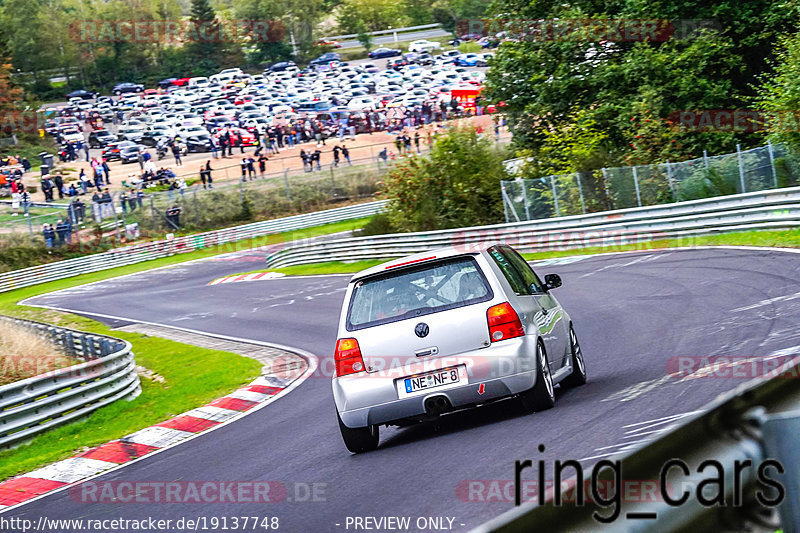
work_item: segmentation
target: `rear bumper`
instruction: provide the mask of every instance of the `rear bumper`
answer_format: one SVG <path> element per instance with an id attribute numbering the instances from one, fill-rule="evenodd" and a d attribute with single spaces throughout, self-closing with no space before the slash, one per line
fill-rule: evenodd
<path id="1" fill-rule="evenodd" d="M 536 364 L 535 355 L 536 337 L 531 335 L 505 341 L 480 350 L 455 356 L 425 359 L 418 362 L 414 361 L 402 367 L 372 374 L 363 373 L 333 379 L 333 391 L 337 409 L 344 424 L 352 428 L 387 423 L 425 415 L 425 399 L 435 396 L 443 396 L 456 409 L 518 394 L 534 386 L 536 378 Z M 466 366 L 467 382 L 463 383 L 420 391 L 411 396 L 403 397 L 398 392 L 396 383 L 413 374 L 461 365 Z"/>

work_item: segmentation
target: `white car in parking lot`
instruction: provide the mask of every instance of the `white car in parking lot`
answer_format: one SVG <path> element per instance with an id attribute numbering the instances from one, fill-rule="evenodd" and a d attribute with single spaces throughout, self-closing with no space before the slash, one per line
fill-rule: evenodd
<path id="1" fill-rule="evenodd" d="M 437 50 L 441 48 L 441 43 L 425 40 L 417 40 L 411 42 L 408 47 L 408 51 L 414 53 L 429 52 L 433 50 Z"/>
<path id="2" fill-rule="evenodd" d="M 571 387 L 586 383 L 585 362 L 569 316 L 551 292 L 562 284 L 559 275 L 549 274 L 542 280 L 516 251 L 506 245 L 493 245 L 474 251 L 452 247 L 405 257 L 364 270 L 352 276 L 344 298 L 334 356 L 336 373 L 331 381 L 340 430 L 347 450 L 357 454 L 378 447 L 380 425 L 407 425 L 436 418 L 446 412 L 468 408 L 516 395 L 527 411 L 550 409 L 555 401 L 554 386 Z"/>

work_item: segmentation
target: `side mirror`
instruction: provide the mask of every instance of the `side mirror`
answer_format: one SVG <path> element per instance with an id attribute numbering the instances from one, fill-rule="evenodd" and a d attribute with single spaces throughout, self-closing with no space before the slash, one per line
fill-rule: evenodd
<path id="1" fill-rule="evenodd" d="M 562 285 L 562 281 L 559 275 L 555 274 L 547 274 L 545 277 L 545 285 L 548 290 L 560 287 Z"/>

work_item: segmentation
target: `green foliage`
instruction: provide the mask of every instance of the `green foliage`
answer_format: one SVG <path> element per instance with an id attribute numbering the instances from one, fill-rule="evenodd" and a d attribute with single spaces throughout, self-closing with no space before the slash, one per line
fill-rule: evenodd
<path id="1" fill-rule="evenodd" d="M 342 31 L 349 33 L 356 33 L 366 31 L 378 31 L 392 27 L 396 28 L 406 26 L 410 21 L 405 11 L 403 4 L 394 0 L 344 0 L 338 8 L 337 13 L 337 21 Z"/>
<path id="2" fill-rule="evenodd" d="M 506 153 L 486 137 L 479 135 L 474 128 L 461 127 L 435 139 L 429 156 L 411 156 L 403 158 L 391 170 L 385 182 L 385 192 L 390 199 L 387 214 L 392 225 L 401 231 L 418 231 L 498 223 L 503 220 L 503 212 L 499 181 L 507 177 L 502 161 L 507 157 Z"/>
<path id="3" fill-rule="evenodd" d="M 388 215 L 384 213 L 379 213 L 374 215 L 370 218 L 368 223 L 364 225 L 361 229 L 355 233 L 359 236 L 367 236 L 380 235 L 394 233 L 397 231 L 392 224 Z"/>
<path id="4" fill-rule="evenodd" d="M 459 44 L 458 49 L 461 53 L 479 53 L 482 49 L 481 45 L 476 42 L 472 41 L 467 41 Z"/>
<path id="5" fill-rule="evenodd" d="M 488 74 L 487 97 L 494 101 L 504 101 L 517 146 L 537 150 L 544 141 L 544 132 L 553 125 L 563 123 L 576 108 L 593 115 L 600 129 L 608 134 L 608 153 L 616 164 L 639 163 L 690 158 L 705 149 L 712 153 L 731 151 L 737 142 L 749 146 L 762 143 L 762 136 L 744 132 L 690 131 L 678 129 L 670 117 L 682 110 L 738 109 L 747 103 L 754 81 L 769 68 L 764 60 L 771 56 L 778 35 L 796 26 L 797 2 L 781 5 L 762 0 L 757 0 L 720 5 L 688 0 L 676 3 L 671 1 L 620 0 L 600 3 L 586 0 L 565 4 L 540 1 L 498 0 L 492 6 L 501 19 L 535 20 L 618 19 L 712 20 L 717 27 L 693 32 L 687 35 L 665 33 L 655 41 L 630 42 L 589 37 L 577 30 L 558 39 L 526 39 L 502 44 Z"/>
<path id="6" fill-rule="evenodd" d="M 797 111 L 800 107 L 800 32 L 781 39 L 775 65 L 775 72 L 770 76 L 763 78 L 759 87 L 757 96 L 754 98 L 757 108 L 765 113 L 765 118 L 770 121 L 770 131 L 774 140 L 784 142 L 792 148 L 800 148 L 800 131 L 796 122 Z M 791 123 L 787 122 L 786 118 L 793 119 Z"/>

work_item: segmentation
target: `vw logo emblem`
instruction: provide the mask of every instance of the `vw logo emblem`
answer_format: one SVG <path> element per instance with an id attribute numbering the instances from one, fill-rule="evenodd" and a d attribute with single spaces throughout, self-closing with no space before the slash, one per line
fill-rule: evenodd
<path id="1" fill-rule="evenodd" d="M 414 331 L 417 336 L 421 338 L 425 337 L 428 335 L 429 331 L 429 326 L 425 323 L 421 323 L 416 324 Z"/>

